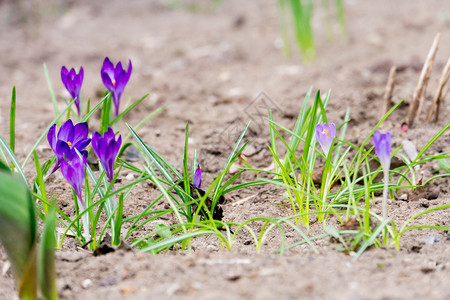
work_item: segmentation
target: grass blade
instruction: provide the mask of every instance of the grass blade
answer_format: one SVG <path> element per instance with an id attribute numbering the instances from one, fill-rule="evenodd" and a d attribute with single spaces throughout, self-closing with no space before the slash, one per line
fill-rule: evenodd
<path id="1" fill-rule="evenodd" d="M 14 85 L 13 87 L 11 100 L 10 115 L 10 147 L 13 153 L 15 152 L 15 121 L 16 101 L 16 90 Z"/>
<path id="2" fill-rule="evenodd" d="M 39 282 L 42 294 L 46 300 L 51 300 L 58 299 L 56 280 L 55 251 L 56 237 L 55 239 L 56 221 L 56 212 L 55 203 L 53 202 L 45 220 L 44 227 L 42 233 L 38 256 L 38 266 Z"/>
<path id="3" fill-rule="evenodd" d="M 19 288 L 19 298 L 36 299 L 36 288 L 37 284 L 36 277 L 36 256 L 37 224 L 34 207 L 30 191 L 24 182 L 15 175 L 6 171 L 0 170 L 0 239 L 11 263 Z"/>
<path id="4" fill-rule="evenodd" d="M 50 77 L 48 69 L 45 63 L 44 62 L 43 66 L 46 79 L 47 83 L 54 109 L 55 115 L 59 115 L 58 104 L 57 106 L 57 101 L 53 87 Z M 60 126 L 61 125 L 58 119 L 57 122 L 58 126 Z"/>

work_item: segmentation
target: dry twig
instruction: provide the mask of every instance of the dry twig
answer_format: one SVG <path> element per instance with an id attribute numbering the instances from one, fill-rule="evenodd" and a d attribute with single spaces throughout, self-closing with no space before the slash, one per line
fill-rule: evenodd
<path id="1" fill-rule="evenodd" d="M 395 84 L 396 71 L 396 67 L 395 65 L 391 67 L 389 74 L 388 80 L 386 85 L 384 94 L 383 99 L 383 105 L 381 113 L 381 117 L 382 117 L 386 114 L 389 109 L 392 96 Z"/>
<path id="2" fill-rule="evenodd" d="M 437 122 L 438 120 L 440 109 L 441 102 L 444 97 L 442 97 L 443 91 L 446 84 L 450 77 L 450 56 L 443 70 L 440 78 L 437 90 L 433 100 L 432 106 L 430 108 L 429 113 L 427 118 L 427 122 L 434 121 L 432 122 Z M 432 121 L 433 115 L 434 113 L 434 118 Z"/>
<path id="3" fill-rule="evenodd" d="M 407 122 L 408 126 L 412 126 L 417 115 L 420 114 L 423 104 L 423 99 L 426 92 L 427 85 L 430 77 L 432 68 L 438 47 L 440 38 L 440 33 L 437 33 L 433 42 L 422 70 L 418 84 L 414 93 L 409 112 L 408 113 Z"/>

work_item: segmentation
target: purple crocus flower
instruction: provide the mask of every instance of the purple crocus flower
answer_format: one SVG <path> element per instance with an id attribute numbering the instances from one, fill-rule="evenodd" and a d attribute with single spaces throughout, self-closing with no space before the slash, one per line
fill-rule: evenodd
<path id="1" fill-rule="evenodd" d="M 380 131 L 376 130 L 373 136 L 375 150 L 379 158 L 379 159 L 384 171 L 388 171 L 390 169 L 391 157 L 391 153 L 392 137 L 390 132 L 388 131 L 384 134 L 383 135 Z"/>
<path id="2" fill-rule="evenodd" d="M 82 206 L 82 209 L 84 209 L 84 202 L 82 196 L 82 189 L 83 183 L 85 176 L 85 169 L 87 164 L 86 157 L 75 154 L 71 160 L 63 159 L 61 163 L 61 171 L 64 177 L 73 188 L 78 199 Z"/>
<path id="3" fill-rule="evenodd" d="M 103 167 L 104 168 L 109 181 L 111 183 L 113 179 L 114 164 L 121 146 L 121 134 L 116 141 L 114 132 L 111 127 L 108 126 L 108 131 L 104 133 L 104 136 L 97 132 L 94 133 L 92 139 L 92 146 Z"/>
<path id="4" fill-rule="evenodd" d="M 77 108 L 78 115 L 79 117 L 81 113 L 80 104 L 80 92 L 84 77 L 84 72 L 82 67 L 81 66 L 78 75 L 73 67 L 69 72 L 68 70 L 64 65 L 61 69 L 61 78 L 64 85 L 67 90 L 70 94 L 73 100 L 74 98 L 75 100 L 75 104 Z"/>
<path id="5" fill-rule="evenodd" d="M 193 184 L 195 188 L 199 189 L 201 186 L 201 179 L 202 173 L 200 165 L 199 164 L 194 174 Z"/>
<path id="6" fill-rule="evenodd" d="M 60 166 L 65 157 L 69 162 L 76 155 L 76 151 L 73 149 L 77 149 L 83 156 L 87 157 L 88 153 L 84 148 L 90 143 L 91 139 L 87 138 L 88 132 L 88 126 L 87 122 L 76 124 L 74 127 L 72 120 L 69 119 L 62 125 L 57 134 L 56 133 L 56 123 L 49 129 L 47 136 L 48 141 L 52 149 L 56 156 L 56 162 L 55 166 L 51 172 L 48 176 L 55 172 Z"/>
<path id="7" fill-rule="evenodd" d="M 104 61 L 102 66 L 101 73 L 102 80 L 106 88 L 111 91 L 114 104 L 115 108 L 115 115 L 118 116 L 119 112 L 120 99 L 125 87 L 129 80 L 132 71 L 132 67 L 131 60 L 129 60 L 129 64 L 127 72 L 124 70 L 120 61 L 114 66 L 107 56 Z"/>
<path id="8" fill-rule="evenodd" d="M 328 153 L 333 142 L 333 140 L 336 136 L 336 128 L 335 124 L 332 123 L 329 125 L 325 123 L 321 125 L 319 123 L 316 128 L 316 135 L 317 139 L 321 146 L 325 154 L 328 155 Z"/>

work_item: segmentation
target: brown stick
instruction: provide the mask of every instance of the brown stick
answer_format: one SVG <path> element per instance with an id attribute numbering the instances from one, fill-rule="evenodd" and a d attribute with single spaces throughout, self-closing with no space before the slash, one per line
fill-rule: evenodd
<path id="1" fill-rule="evenodd" d="M 446 84 L 450 77 L 450 56 L 443 70 L 440 78 L 437 90 L 434 97 L 432 105 L 430 108 L 429 113 L 427 118 L 427 122 L 437 122 L 439 117 L 440 107 L 442 99 L 445 99 L 445 95 L 443 98 L 442 96 L 444 88 Z M 432 121 L 433 113 L 434 114 L 434 118 Z"/>
<path id="2" fill-rule="evenodd" d="M 384 94 L 383 99 L 383 106 L 381 112 L 381 117 L 382 117 L 386 114 L 389 109 L 395 84 L 396 71 L 396 67 L 395 65 L 391 67 L 389 74 L 388 80 L 386 85 Z"/>
<path id="3" fill-rule="evenodd" d="M 432 67 L 438 47 L 439 42 L 440 38 L 440 33 L 437 33 L 433 42 L 422 70 L 418 84 L 414 93 L 407 119 L 408 126 L 412 126 L 417 115 L 420 114 L 423 104 L 423 100 L 426 89 L 431 73 Z"/>

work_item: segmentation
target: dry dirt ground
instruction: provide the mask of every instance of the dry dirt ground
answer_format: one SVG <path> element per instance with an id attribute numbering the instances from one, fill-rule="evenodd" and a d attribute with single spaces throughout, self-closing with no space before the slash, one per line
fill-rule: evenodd
<path id="1" fill-rule="evenodd" d="M 280 48 L 280 30 L 275 0 L 244 1 L 232 0 L 213 5 L 206 1 L 189 1 L 185 3 L 200 3 L 196 7 L 181 5 L 170 7 L 167 1 L 112 0 L 106 1 L 30 1 L 26 3 L 2 0 L 0 4 L 0 134 L 7 139 L 10 94 L 13 84 L 17 89 L 17 156 L 21 161 L 54 116 L 42 65 L 46 62 L 56 94 L 66 96 L 59 76 L 60 66 L 85 67 L 85 80 L 82 90 L 82 100 L 98 101 L 103 89 L 99 73 L 104 56 L 109 56 L 114 61 L 132 59 L 133 73 L 123 98 L 136 100 L 149 91 L 150 96 L 126 117 L 126 121 L 133 126 L 153 110 L 163 105 L 168 107 L 138 131 L 142 138 L 177 167 L 181 166 L 185 123 L 190 122 L 190 149 L 197 149 L 204 172 L 204 185 L 208 185 L 219 172 L 221 162 L 229 149 L 225 137 L 233 130 L 242 130 L 244 124 L 252 118 L 247 109 L 263 93 L 278 107 L 277 120 L 291 129 L 305 94 L 310 87 L 332 92 L 328 113 L 329 120 L 338 124 L 343 121 L 345 110 L 350 107 L 352 119 L 347 136 L 355 143 L 361 142 L 379 119 L 381 101 L 390 66 L 394 64 L 399 68 L 393 102 L 406 98 L 405 102 L 382 126 L 382 130 L 391 130 L 395 147 L 408 139 L 419 148 L 434 134 L 449 122 L 450 99 L 443 105 L 438 125 L 426 125 L 421 119 L 405 133 L 400 130 L 425 57 L 436 33 L 441 32 L 441 42 L 428 90 L 427 107 L 436 88 L 438 76 L 450 53 L 450 2 L 445 0 L 395 1 L 345 1 L 348 43 L 341 43 L 336 33 L 334 41 L 326 41 L 322 9 L 317 8 L 314 21 L 319 60 L 305 65 L 294 47 L 291 58 L 283 57 Z M 195 240 L 193 254 L 171 252 L 158 255 L 123 250 L 97 257 L 79 247 L 69 238 L 57 255 L 58 290 L 61 299 L 356 299 L 450 299 L 450 236 L 446 231 L 416 230 L 405 235 L 398 252 L 393 249 L 368 249 L 356 263 L 350 255 L 333 250 L 334 242 L 328 239 L 316 242 L 321 253 L 317 254 L 307 247 L 296 247 L 281 256 L 273 253 L 280 245 L 280 239 L 273 233 L 258 255 L 245 235 L 238 239 L 232 251 L 220 250 L 215 239 L 207 237 Z M 258 189 L 244 190 L 228 197 L 224 210 L 225 220 L 242 221 L 259 215 L 272 216 L 286 215 L 286 211 L 270 203 L 280 202 L 283 190 L 266 186 Z M 433 184 L 440 192 L 435 200 L 395 201 L 389 205 L 389 216 L 400 222 L 423 209 L 450 202 L 449 181 L 444 179 Z M 51 177 L 47 189 L 58 197 L 60 207 L 70 214 L 73 209 L 70 189 L 59 173 Z M 125 202 L 125 214 L 139 213 L 155 194 L 148 186 L 137 189 Z M 272 162 L 266 146 L 269 139 L 266 132 L 258 132 L 249 145 L 254 151 L 263 145 L 261 153 L 249 159 L 251 164 L 265 168 Z M 5 268 L 6 255 L 0 250 L 0 299 L 14 299 L 15 291 L 12 273 Z M 420 218 L 419 223 L 450 225 L 450 211 L 443 211 Z M 450 134 L 446 132 L 430 150 L 429 154 L 450 150 Z M 431 163 L 419 171 L 425 179 L 438 167 Z M 43 160 L 51 157 L 48 147 L 44 141 L 38 151 Z M 35 172 L 30 164 L 26 172 L 31 181 Z M 320 234 L 320 226 L 314 225 L 309 234 Z M 253 179 L 255 174 L 248 174 L 242 180 Z M 127 173 L 119 175 L 125 183 Z M 297 238 L 288 233 L 291 243 Z M 97 115 L 91 125 L 99 124 Z"/>

